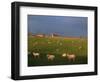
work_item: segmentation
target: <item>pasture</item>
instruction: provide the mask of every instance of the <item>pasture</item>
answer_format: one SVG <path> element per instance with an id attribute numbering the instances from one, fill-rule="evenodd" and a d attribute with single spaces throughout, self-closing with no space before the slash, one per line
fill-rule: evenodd
<path id="1" fill-rule="evenodd" d="M 77 38 L 59 37 L 61 36 L 57 37 L 53 37 L 53 38 L 49 36 L 47 37 L 38 37 L 28 36 L 28 66 L 41 66 L 56 65 L 70 65 L 83 64 L 87 64 L 88 62 L 87 45 L 87 39 L 85 38 Z M 75 61 L 69 61 L 67 57 L 64 57 L 63 59 L 62 55 L 63 53 L 74 54 L 75 54 L 76 58 L 75 57 Z M 55 57 L 53 61 L 51 61 L 47 59 L 47 54 L 51 54 L 55 56 Z M 35 57 L 31 54 L 34 52 L 41 54 L 38 56 L 40 57 Z"/>

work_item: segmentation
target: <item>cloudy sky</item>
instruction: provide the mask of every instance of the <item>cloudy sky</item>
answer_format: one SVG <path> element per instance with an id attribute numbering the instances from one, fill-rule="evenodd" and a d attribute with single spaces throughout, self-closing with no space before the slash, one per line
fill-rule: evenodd
<path id="1" fill-rule="evenodd" d="M 59 34 L 63 36 L 71 36 L 75 37 L 74 36 L 76 37 L 81 36 L 85 36 L 86 38 L 87 34 L 87 28 L 88 28 L 87 26 L 88 22 L 88 18 L 86 17 L 78 17 L 64 16 L 53 16 L 39 15 L 28 15 L 28 32 L 30 32 L 34 34 L 40 33 L 47 34 L 55 33 Z"/>

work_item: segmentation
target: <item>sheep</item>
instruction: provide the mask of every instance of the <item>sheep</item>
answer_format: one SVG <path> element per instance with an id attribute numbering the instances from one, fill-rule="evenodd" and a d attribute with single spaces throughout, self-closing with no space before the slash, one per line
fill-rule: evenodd
<path id="1" fill-rule="evenodd" d="M 36 58 L 37 56 L 39 59 L 39 55 L 41 54 L 33 52 L 33 56 Z"/>
<path id="2" fill-rule="evenodd" d="M 76 55 L 74 54 L 68 54 L 66 55 L 69 61 L 75 61 Z"/>
<path id="3" fill-rule="evenodd" d="M 53 61 L 55 57 L 54 55 L 48 54 L 47 55 L 47 59 Z"/>
<path id="4" fill-rule="evenodd" d="M 63 53 L 62 56 L 64 58 L 68 55 L 65 53 Z"/>

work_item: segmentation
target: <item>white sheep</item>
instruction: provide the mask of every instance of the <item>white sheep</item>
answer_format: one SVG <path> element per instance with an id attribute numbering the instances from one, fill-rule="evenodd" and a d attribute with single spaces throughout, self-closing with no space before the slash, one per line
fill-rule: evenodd
<path id="1" fill-rule="evenodd" d="M 55 56 L 50 54 L 47 54 L 47 59 L 52 61 L 53 59 L 54 61 Z"/>
<path id="2" fill-rule="evenodd" d="M 66 55 L 69 61 L 75 61 L 76 55 L 74 54 L 68 54 Z"/>
<path id="3" fill-rule="evenodd" d="M 65 53 L 63 53 L 62 56 L 64 58 L 68 55 Z"/>
<path id="4" fill-rule="evenodd" d="M 33 56 L 36 58 L 37 56 L 39 59 L 39 55 L 41 54 L 33 52 Z"/>

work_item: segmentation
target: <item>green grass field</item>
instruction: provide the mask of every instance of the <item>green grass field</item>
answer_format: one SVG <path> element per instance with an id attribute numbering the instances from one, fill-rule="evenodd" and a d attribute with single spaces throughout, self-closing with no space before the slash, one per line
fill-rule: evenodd
<path id="1" fill-rule="evenodd" d="M 55 65 L 71 65 L 75 64 L 73 65 L 78 64 L 86 64 L 88 63 L 87 56 L 88 56 L 87 51 L 87 39 L 85 38 L 74 38 L 58 37 L 52 37 L 54 38 L 50 37 L 38 37 L 28 36 L 28 52 L 31 52 L 28 55 L 28 66 L 40 66 Z M 68 61 L 67 57 L 65 58 L 62 57 L 63 52 L 64 53 L 67 53 L 72 54 L 72 53 L 76 55 L 76 58 L 74 62 L 72 61 Z M 49 61 L 47 58 L 46 54 L 47 56 L 47 54 L 51 54 L 55 55 L 55 57 L 53 61 Z M 35 58 L 33 57 L 32 52 L 36 52 L 41 54 L 40 55 L 39 58 Z"/>

